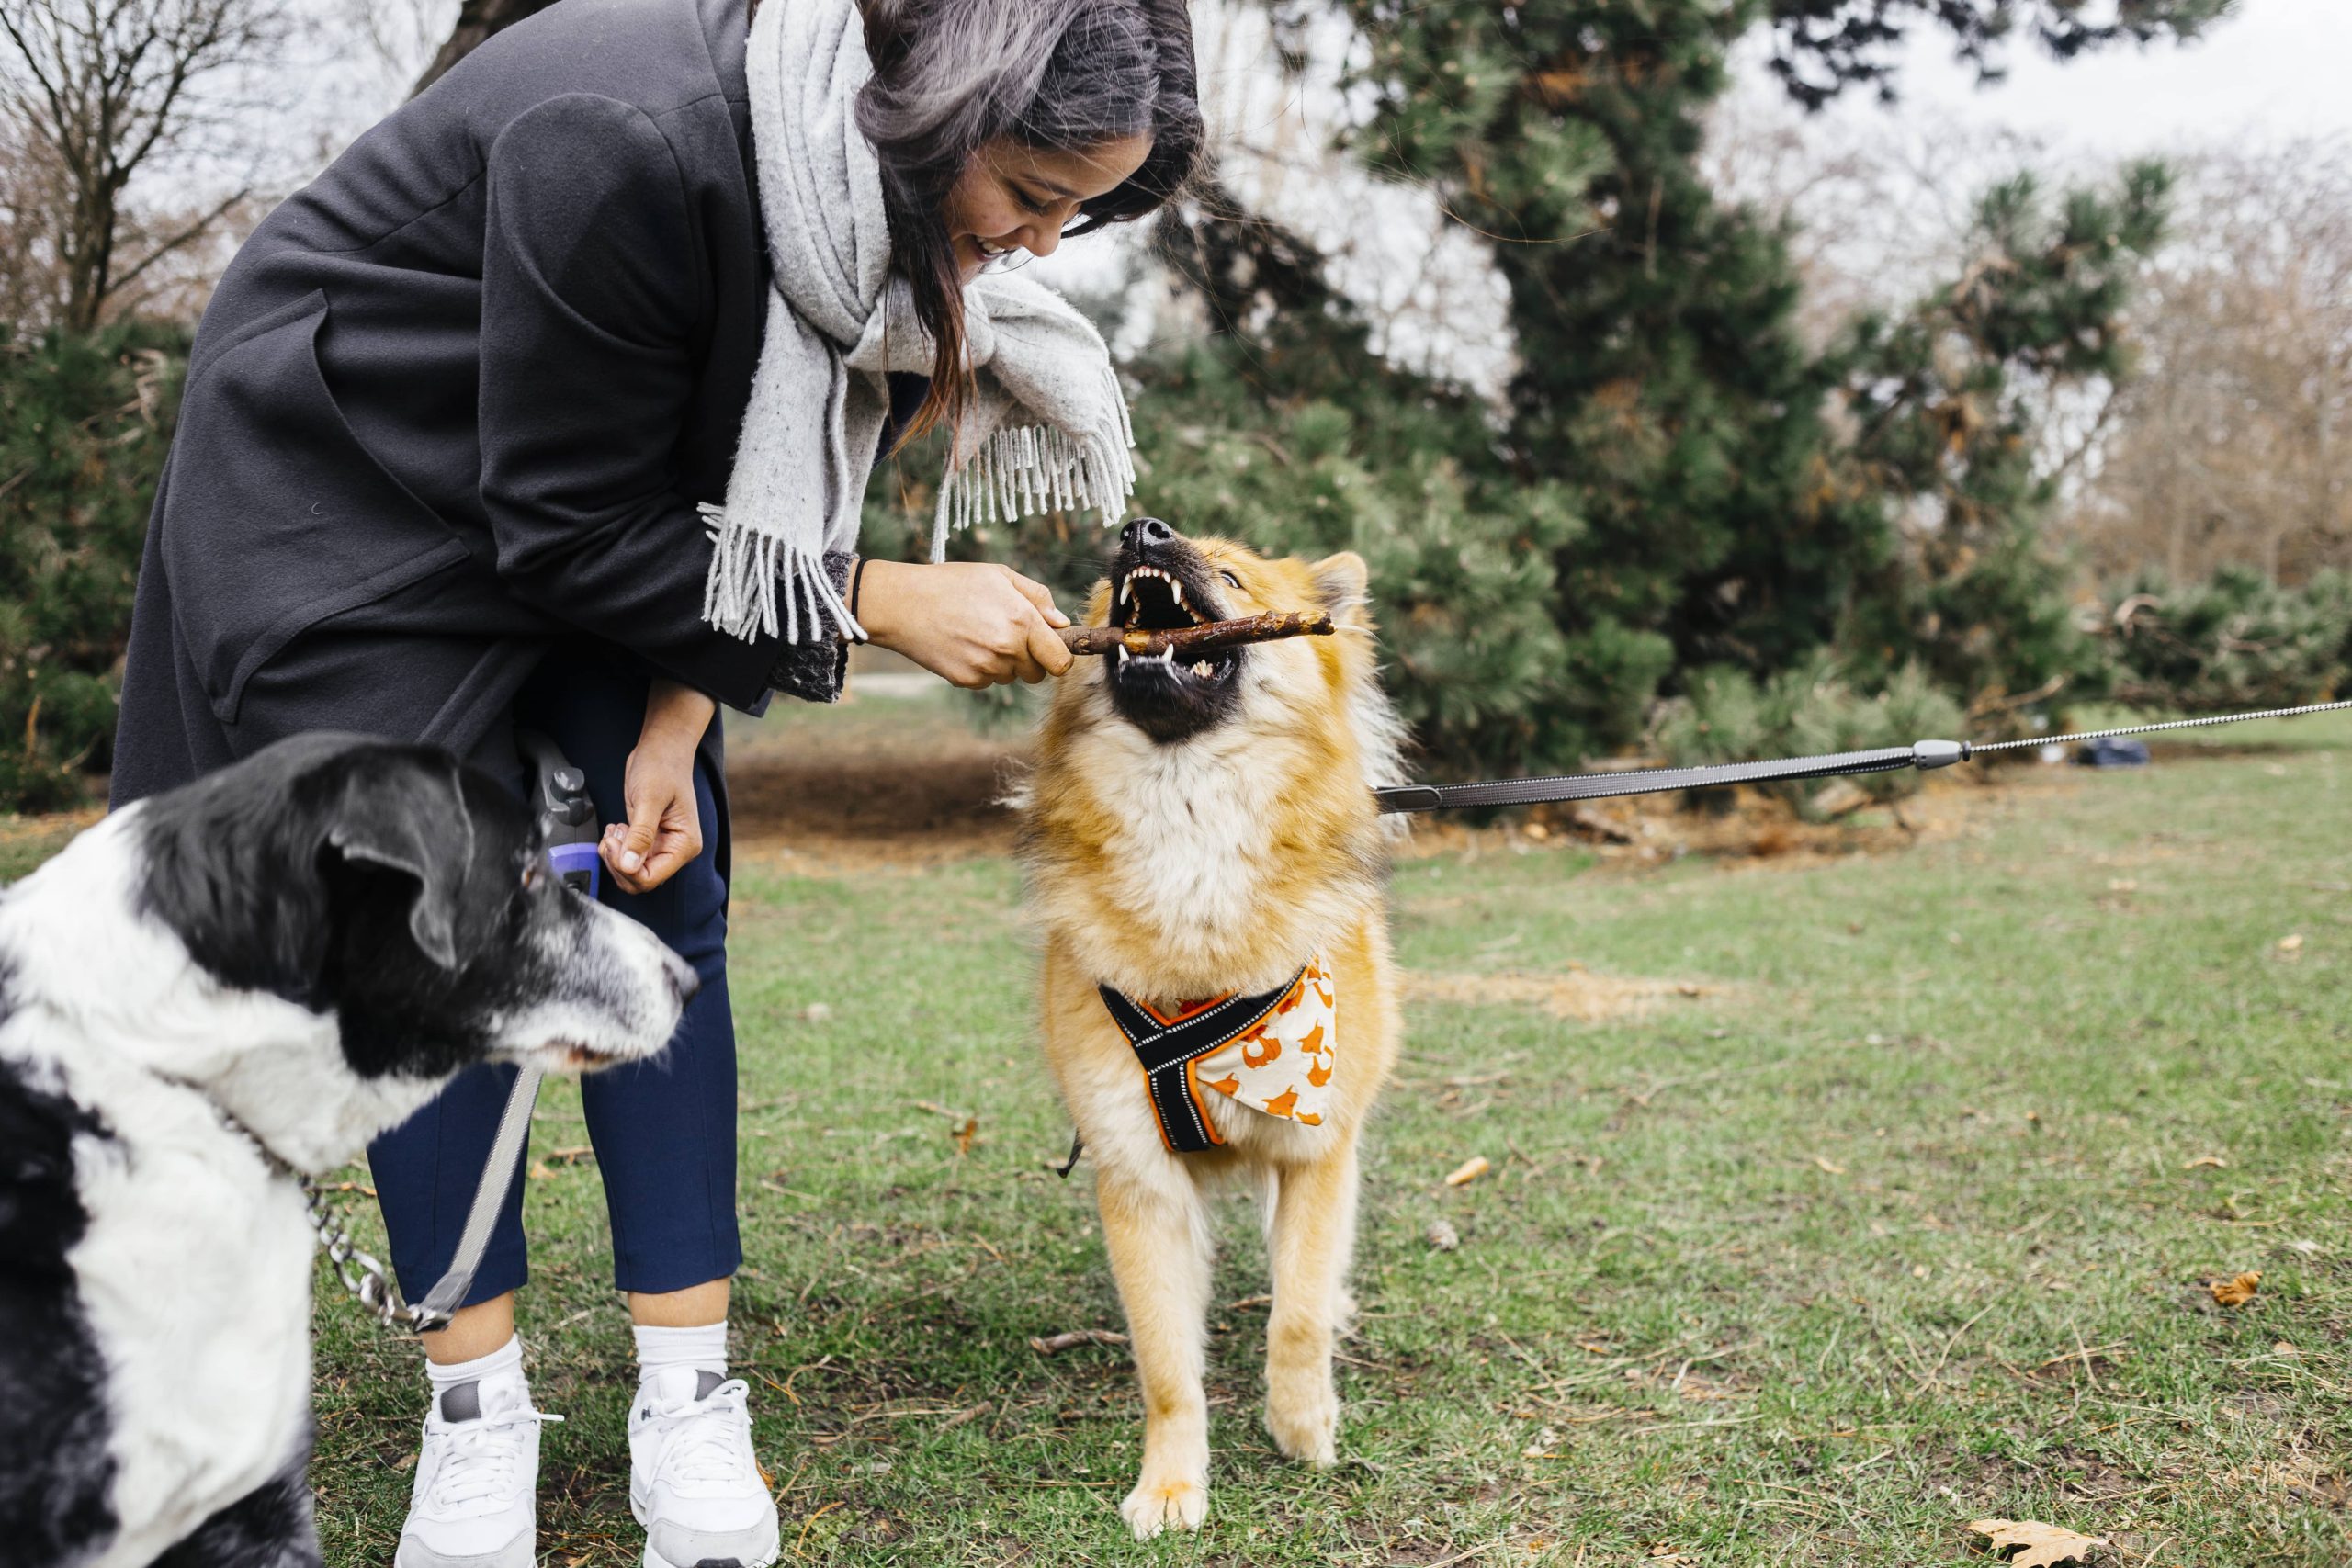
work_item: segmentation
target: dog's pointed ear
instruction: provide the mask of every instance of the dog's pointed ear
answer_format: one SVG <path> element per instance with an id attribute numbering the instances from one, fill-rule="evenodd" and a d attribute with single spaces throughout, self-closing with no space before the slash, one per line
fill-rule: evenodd
<path id="1" fill-rule="evenodd" d="M 345 759 L 348 771 L 327 827 L 325 845 L 347 862 L 385 869 L 413 879 L 416 886 L 408 910 L 408 927 L 420 950 L 445 970 L 458 969 L 458 922 L 460 897 L 472 857 L 472 827 L 455 760 L 435 761 L 413 754 L 363 750 Z"/>
<path id="2" fill-rule="evenodd" d="M 1336 622 L 1345 625 L 1363 625 L 1367 623 L 1369 570 L 1366 561 L 1354 551 L 1340 551 L 1314 563 L 1310 569 L 1317 593 Z"/>

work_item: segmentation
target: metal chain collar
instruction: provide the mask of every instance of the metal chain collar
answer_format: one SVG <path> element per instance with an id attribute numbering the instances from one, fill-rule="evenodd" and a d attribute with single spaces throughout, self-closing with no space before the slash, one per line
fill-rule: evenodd
<path id="1" fill-rule="evenodd" d="M 228 1110 L 216 1104 L 213 1109 L 228 1128 L 250 1145 L 274 1174 L 296 1179 L 303 1196 L 307 1220 L 345 1291 L 382 1325 L 420 1329 L 439 1325 L 425 1323 L 425 1314 L 407 1303 L 394 1278 L 382 1263 L 357 1245 L 347 1227 L 343 1212 L 322 1188 L 279 1156 Z"/>
<path id="2" fill-rule="evenodd" d="M 345 1224 L 344 1214 L 323 1190 L 305 1176 L 300 1180 L 308 1219 L 345 1291 L 383 1326 L 417 1327 L 417 1311 L 406 1303 L 395 1280 L 380 1262 L 356 1244 Z"/>

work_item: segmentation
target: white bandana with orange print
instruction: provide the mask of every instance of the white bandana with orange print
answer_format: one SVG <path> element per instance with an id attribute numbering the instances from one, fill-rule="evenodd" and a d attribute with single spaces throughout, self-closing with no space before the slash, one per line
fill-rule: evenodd
<path id="1" fill-rule="evenodd" d="M 1317 953 L 1269 1013 L 1250 1030 L 1186 1065 L 1187 1088 L 1198 1104 L 1204 1090 L 1222 1094 L 1254 1111 L 1311 1127 L 1322 1125 L 1329 1099 L 1336 1044 L 1334 983 L 1323 956 Z M 1148 1004 L 1138 1004 L 1164 1027 L 1175 1025 L 1226 999 L 1222 997 L 1182 1004 L 1171 1015 Z"/>

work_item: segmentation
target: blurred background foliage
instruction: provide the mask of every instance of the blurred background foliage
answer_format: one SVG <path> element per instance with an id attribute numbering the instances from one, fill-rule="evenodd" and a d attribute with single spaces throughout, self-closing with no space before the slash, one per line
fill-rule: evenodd
<path id="1" fill-rule="evenodd" d="M 1371 564 L 1390 682 L 1432 775 L 1564 770 L 1629 750 L 1708 760 L 1952 733 L 2034 733 L 2089 699 L 2168 708 L 2331 695 L 2352 660 L 2352 461 L 2333 434 L 2352 365 L 2352 178 L 2341 148 L 2233 151 L 2100 169 L 2039 167 L 2024 153 L 1947 210 L 1955 160 L 1906 170 L 1883 147 L 1828 166 L 1775 153 L 1793 133 L 1736 120 L 1735 51 L 1750 51 L 1792 115 L 1857 94 L 1894 97 L 1900 46 L 1925 31 L 1988 77 L 2021 49 L 2064 60 L 2121 43 L 2162 48 L 2226 21 L 2227 0 L 1267 0 L 1197 7 L 1266 40 L 1250 71 L 1341 105 L 1299 155 L 1414 197 L 1430 215 L 1425 243 L 1367 205 L 1371 262 L 1257 175 L 1236 115 L 1198 191 L 1136 237 L 1118 284 L 1080 299 L 1112 333 L 1136 396 L 1142 504 L 1189 530 L 1234 534 L 1269 551 L 1359 550 Z M 427 80 L 536 0 L 337 9 L 339 0 L 28 0 L 0 30 L 0 803 L 35 809 L 71 800 L 105 765 L 132 577 L 186 341 L 211 276 L 289 175 L 259 152 L 288 140 L 256 89 L 308 59 L 366 55 L 385 82 Z M 1104 541 L 1092 518 L 1050 515 L 957 538 L 956 553 L 1009 560 L 1076 597 L 1098 576 Z M 941 451 L 933 442 L 888 463 L 867 500 L 868 547 L 915 553 L 926 543 Z M 1882 234 L 1892 213 L 1935 231 L 1892 265 L 1838 264 L 1838 243 Z"/>

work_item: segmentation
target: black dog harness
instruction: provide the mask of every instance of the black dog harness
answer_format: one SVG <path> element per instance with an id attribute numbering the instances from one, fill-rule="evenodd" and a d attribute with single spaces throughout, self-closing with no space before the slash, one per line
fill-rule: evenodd
<path id="1" fill-rule="evenodd" d="M 1263 1024 L 1305 977 L 1308 965 L 1303 964 L 1292 977 L 1268 991 L 1250 997 L 1229 996 L 1167 1020 L 1108 986 L 1097 987 L 1110 1016 L 1132 1046 L 1146 1075 L 1151 1103 L 1165 1144 L 1175 1154 L 1201 1152 L 1224 1143 L 1210 1122 L 1188 1068 L 1190 1065 Z"/>

